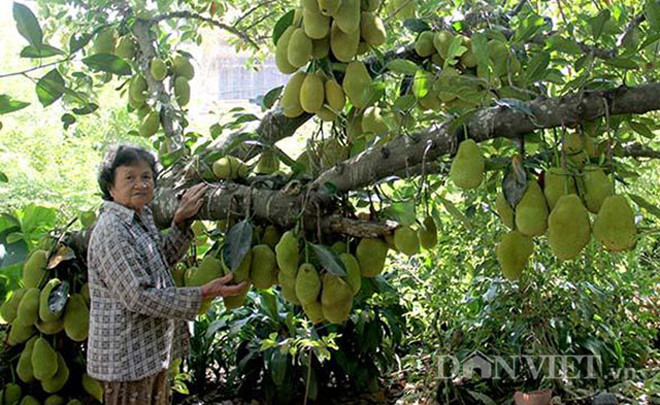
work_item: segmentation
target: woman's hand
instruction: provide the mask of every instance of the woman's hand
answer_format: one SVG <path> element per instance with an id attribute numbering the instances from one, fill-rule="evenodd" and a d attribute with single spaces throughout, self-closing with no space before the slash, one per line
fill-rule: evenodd
<path id="1" fill-rule="evenodd" d="M 186 221 L 195 216 L 201 207 L 204 201 L 204 195 L 209 186 L 204 183 L 200 183 L 186 190 L 180 201 L 174 216 L 174 222 L 179 228 L 183 228 L 187 225 Z"/>
<path id="2" fill-rule="evenodd" d="M 228 297 L 237 296 L 243 294 L 244 290 L 247 286 L 247 282 L 244 281 L 237 285 L 227 285 L 233 278 L 233 272 L 223 277 L 215 279 L 201 286 L 202 296 L 204 299 L 218 297 Z"/>

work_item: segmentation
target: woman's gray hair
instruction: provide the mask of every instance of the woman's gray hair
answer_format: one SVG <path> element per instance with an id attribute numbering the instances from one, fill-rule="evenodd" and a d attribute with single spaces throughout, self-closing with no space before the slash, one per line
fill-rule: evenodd
<path id="1" fill-rule="evenodd" d="M 149 151 L 139 146 L 129 145 L 114 145 L 109 149 L 104 158 L 101 165 L 98 176 L 98 181 L 102 194 L 102 199 L 109 201 L 113 201 L 109 191 L 114 184 L 115 178 L 115 173 L 117 168 L 124 165 L 132 165 L 138 162 L 142 161 L 147 163 L 151 169 L 155 185 L 157 176 L 160 170 L 160 165 L 156 157 Z"/>

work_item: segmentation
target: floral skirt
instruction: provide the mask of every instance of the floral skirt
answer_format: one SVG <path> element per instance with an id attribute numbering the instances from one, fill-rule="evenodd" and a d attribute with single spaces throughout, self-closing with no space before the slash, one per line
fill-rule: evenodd
<path id="1" fill-rule="evenodd" d="M 167 368 L 155 375 L 151 376 L 135 381 L 111 382 L 103 382 L 104 392 L 104 404 L 109 405 L 168 405 L 170 400 L 169 395 L 170 388 L 168 383 L 167 372 Z"/>

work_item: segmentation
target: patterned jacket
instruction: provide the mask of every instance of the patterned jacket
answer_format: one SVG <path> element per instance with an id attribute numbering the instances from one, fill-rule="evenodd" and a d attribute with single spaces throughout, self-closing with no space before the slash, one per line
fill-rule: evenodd
<path id="1" fill-rule="evenodd" d="M 184 232 L 173 225 L 165 236 L 154 225 L 151 209 L 145 207 L 140 216 L 133 210 L 116 203 L 106 201 L 90 238 L 88 253 L 88 268 L 91 303 L 90 314 L 90 325 L 87 352 L 87 370 L 90 376 L 103 381 L 134 381 L 152 375 L 169 366 L 171 361 L 186 354 L 189 339 L 186 321 L 195 319 L 202 303 L 201 288 L 176 288 L 169 270 L 184 254 L 192 238 L 192 233 L 189 229 Z"/>

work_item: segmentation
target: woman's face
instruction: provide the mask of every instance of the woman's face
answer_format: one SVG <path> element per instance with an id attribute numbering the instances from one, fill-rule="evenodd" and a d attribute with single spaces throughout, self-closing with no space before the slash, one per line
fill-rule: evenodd
<path id="1" fill-rule="evenodd" d="M 114 182 L 109 191 L 114 202 L 121 204 L 140 213 L 144 206 L 152 201 L 154 192 L 154 183 L 153 174 L 150 167 L 146 161 L 139 161 L 129 165 L 123 165 L 116 168 Z"/>

